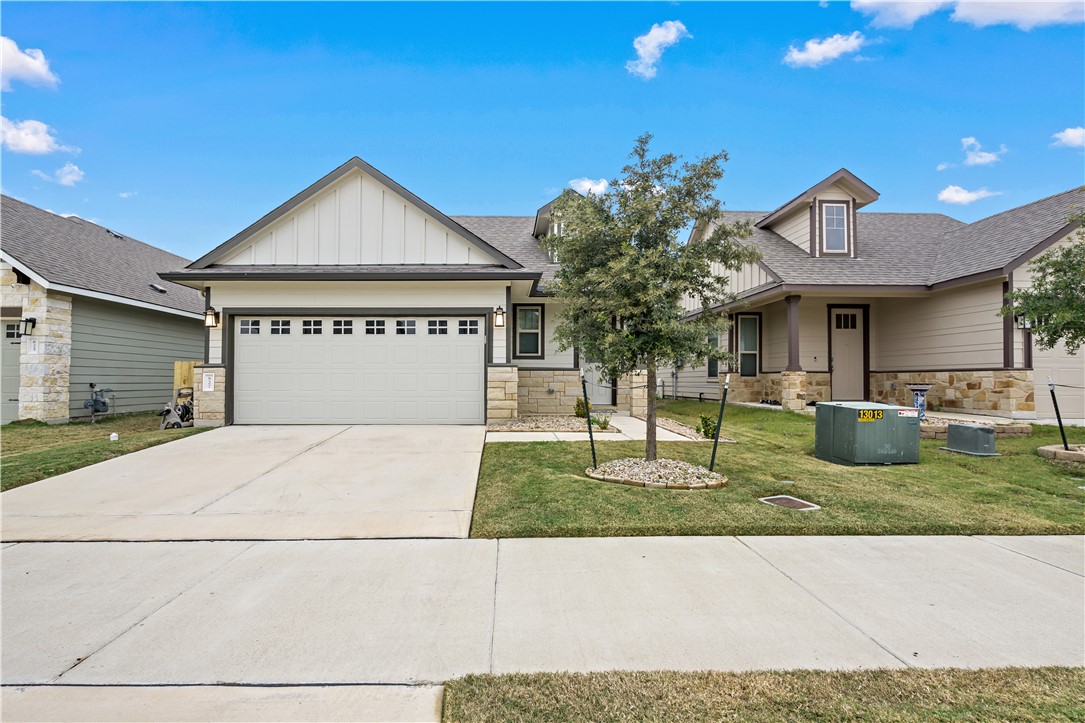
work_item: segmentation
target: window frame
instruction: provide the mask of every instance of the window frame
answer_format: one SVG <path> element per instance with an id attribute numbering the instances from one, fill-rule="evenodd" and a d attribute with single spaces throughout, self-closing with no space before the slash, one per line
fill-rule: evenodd
<path id="1" fill-rule="evenodd" d="M 271 319 L 269 323 L 269 335 L 283 336 L 287 335 L 291 335 L 291 319 Z"/>
<path id="2" fill-rule="evenodd" d="M 719 368 L 720 364 L 719 360 L 713 359 L 708 359 L 707 364 L 707 377 L 710 379 L 719 379 Z M 718 334 L 709 335 L 708 342 L 710 345 L 715 338 L 715 347 L 718 351 L 720 347 L 720 339 Z"/>
<path id="3" fill-rule="evenodd" d="M 323 335 L 323 319 L 302 319 L 302 335 Z"/>
<path id="4" fill-rule="evenodd" d="M 429 319 L 427 325 L 427 335 L 449 335 L 448 319 Z"/>
<path id="5" fill-rule="evenodd" d="M 415 319 L 397 319 L 395 322 L 395 335 L 417 335 L 416 332 L 417 325 Z"/>
<path id="6" fill-rule="evenodd" d="M 821 252 L 825 254 L 840 255 L 849 255 L 851 251 L 850 204 L 845 201 L 821 201 L 820 226 Z M 843 223 L 843 249 L 830 249 L 827 244 L 827 215 L 826 210 L 831 207 L 838 207 L 843 209 L 842 219 Z"/>
<path id="7" fill-rule="evenodd" d="M 332 335 L 353 335 L 353 319 L 334 319 L 332 326 Z"/>
<path id="8" fill-rule="evenodd" d="M 457 335 L 477 336 L 482 334 L 483 325 L 478 318 L 460 318 L 456 326 L 457 330 Z"/>
<path id="9" fill-rule="evenodd" d="M 386 323 L 384 319 L 365 319 L 364 328 L 364 335 L 386 335 Z"/>
<path id="10" fill-rule="evenodd" d="M 545 359 L 545 304 L 513 304 L 512 308 L 513 320 L 512 326 L 513 346 L 512 359 L 529 359 L 534 360 Z M 520 346 L 519 311 L 523 309 L 537 309 L 539 313 L 539 328 L 535 330 L 528 330 L 522 333 L 537 333 L 539 338 L 538 353 L 520 353 Z"/>
<path id="11" fill-rule="evenodd" d="M 735 314 L 735 321 L 734 325 L 735 333 L 733 334 L 737 372 L 741 378 L 757 378 L 762 372 L 762 322 L 760 313 Z M 742 351 L 742 321 L 746 318 L 754 319 L 756 326 L 756 331 L 755 335 L 756 345 L 755 351 Z M 756 359 L 753 375 L 742 374 L 742 358 L 743 354 L 754 354 Z"/>
<path id="12" fill-rule="evenodd" d="M 238 331 L 239 335 L 259 335 L 261 332 L 260 319 L 247 319 L 240 319 L 239 322 Z"/>

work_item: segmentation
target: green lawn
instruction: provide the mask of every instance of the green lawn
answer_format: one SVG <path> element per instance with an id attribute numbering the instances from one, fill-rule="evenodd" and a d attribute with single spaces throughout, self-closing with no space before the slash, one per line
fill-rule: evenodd
<path id="1" fill-rule="evenodd" d="M 804 671 L 727 673 L 721 672 L 613 672 L 586 674 L 475 675 L 448 682 L 445 687 L 443 720 L 448 723 L 596 721 L 600 722 L 655 721 L 693 722 L 710 721 L 1080 721 L 1085 719 L 1085 677 L 1081 668 L 1040 668 L 1032 669 L 946 670 L 882 670 L 851 672 Z"/>
<path id="2" fill-rule="evenodd" d="M 19 422 L 5 425 L 0 432 L 0 487 L 3 491 L 152 446 L 204 431 L 209 428 L 185 428 L 173 430 L 159 430 L 160 419 L 154 412 L 103 417 L 98 423 L 77 422 L 61 425 L 48 425 L 38 422 Z M 118 433 L 120 439 L 114 443 L 108 440 L 112 432 Z"/>
<path id="3" fill-rule="evenodd" d="M 829 464 L 813 457 L 813 417 L 788 412 L 728 406 L 722 433 L 740 443 L 721 446 L 716 469 L 729 477 L 729 485 L 721 490 L 677 491 L 636 488 L 591 480 L 583 475 L 591 460 L 588 442 L 491 443 L 485 446 L 470 536 L 482 538 L 509 537 L 661 535 L 942 534 L 1082 534 L 1085 527 L 1085 465 L 1048 461 L 1035 454 L 1035 447 L 1058 442 L 1058 429 L 1037 426 L 1032 438 L 998 439 L 999 458 L 979 458 L 940 451 L 943 441 L 922 441 L 919 465 L 852 467 Z M 662 442 L 658 455 L 708 466 L 712 443 Z M 786 493 L 821 505 L 823 510 L 804 512 L 777 508 L 758 502 L 759 497 Z M 689 424 L 714 404 L 683 401 L 664 403 L 662 413 Z M 599 442 L 599 462 L 643 454 L 643 442 Z M 1071 442 L 1085 442 L 1085 429 L 1071 429 Z"/>

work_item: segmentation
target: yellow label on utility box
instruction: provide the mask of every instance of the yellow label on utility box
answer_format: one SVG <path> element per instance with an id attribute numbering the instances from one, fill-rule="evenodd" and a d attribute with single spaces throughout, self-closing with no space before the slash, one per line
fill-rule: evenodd
<path id="1" fill-rule="evenodd" d="M 883 419 L 883 410 L 861 409 L 858 412 L 858 422 L 871 422 Z"/>

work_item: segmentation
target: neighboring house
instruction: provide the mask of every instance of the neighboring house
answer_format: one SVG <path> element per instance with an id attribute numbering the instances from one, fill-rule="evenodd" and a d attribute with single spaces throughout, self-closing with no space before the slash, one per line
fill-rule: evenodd
<path id="1" fill-rule="evenodd" d="M 858 212 L 880 196 L 875 190 L 844 168 L 772 212 L 727 212 L 725 222 L 746 221 L 753 225 L 753 234 L 746 242 L 762 250 L 762 261 L 727 275 L 738 301 L 721 308 L 732 316 L 733 326 L 720 345 L 737 355 L 728 399 L 752 402 L 770 400 L 796 410 L 820 400 L 867 400 L 911 405 L 907 383 L 931 383 L 928 404 L 940 409 L 1007 417 L 1051 419 L 1054 413 L 1046 381 L 1050 375 L 1058 385 L 1059 408 L 1067 419 L 1085 419 L 1085 349 L 1071 357 L 1061 344 L 1051 351 L 1036 347 L 1030 331 L 1012 318 L 997 316 L 1006 292 L 1030 284 L 1028 262 L 1048 249 L 1070 242 L 1077 227 L 1066 222 L 1071 213 L 1085 207 L 1085 189 L 1077 188 L 966 225 L 941 214 Z M 667 396 L 719 398 L 723 370 L 715 366 L 683 368 L 664 378 Z M 698 227 L 691 236 L 692 243 L 706 230 Z M 690 313 L 700 312 L 697 303 L 688 301 Z"/>
<path id="2" fill-rule="evenodd" d="M 156 272 L 188 262 L 184 259 L 79 218 L 59 216 L 4 195 L 0 217 L 0 283 L 2 287 L 2 423 L 26 418 L 58 423 L 89 414 L 82 403 L 90 397 L 90 383 L 112 388 L 116 411 L 128 412 L 160 409 L 173 395 L 173 361 L 199 359 L 204 356 L 203 303 L 197 291 L 159 279 Z M 28 335 L 20 336 L 20 326 L 30 327 Z"/>
<path id="3" fill-rule="evenodd" d="M 196 393 L 196 424 L 476 424 L 522 414 L 571 412 L 580 388 L 577 354 L 558 350 L 552 336 L 560 310 L 546 294 L 546 283 L 557 269 L 538 240 L 549 227 L 546 209 L 526 217 L 448 217 L 363 161 L 354 157 L 188 267 L 160 274 L 162 278 L 202 290 L 214 326 L 208 329 L 207 351 Z M 642 414 L 646 398 L 644 386 L 625 378 L 604 389 L 608 401 Z"/>

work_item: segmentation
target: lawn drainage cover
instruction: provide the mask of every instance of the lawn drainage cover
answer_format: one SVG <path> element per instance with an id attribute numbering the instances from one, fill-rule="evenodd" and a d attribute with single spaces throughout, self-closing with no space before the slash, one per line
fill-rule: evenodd
<path id="1" fill-rule="evenodd" d="M 779 495 L 762 498 L 758 500 L 764 503 L 795 510 L 814 510 L 821 509 L 820 506 L 788 495 Z"/>

